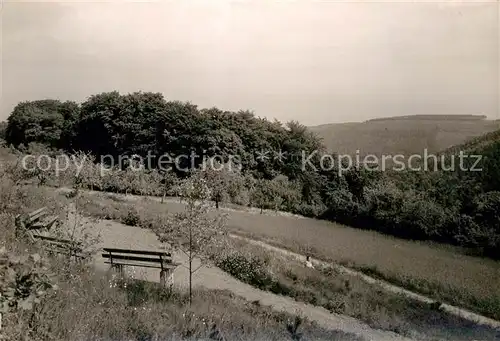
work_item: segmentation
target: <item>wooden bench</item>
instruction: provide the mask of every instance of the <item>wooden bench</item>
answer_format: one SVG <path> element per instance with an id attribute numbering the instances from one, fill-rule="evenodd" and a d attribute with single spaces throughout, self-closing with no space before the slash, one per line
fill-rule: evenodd
<path id="1" fill-rule="evenodd" d="M 83 244 L 77 241 L 54 237 L 48 234 L 54 225 L 61 224 L 58 216 L 51 215 L 47 207 L 43 207 L 30 213 L 17 215 L 15 219 L 16 227 L 16 236 L 18 236 L 22 233 L 28 236 L 32 242 L 42 242 L 42 248 L 52 254 L 65 255 L 74 260 L 80 261 L 90 256 L 90 254 L 83 251 L 82 245 Z"/>
<path id="2" fill-rule="evenodd" d="M 43 207 L 30 213 L 17 215 L 15 219 L 16 227 L 16 235 L 19 235 L 19 232 L 28 232 L 28 235 L 33 242 L 34 240 L 33 232 L 46 232 L 50 231 L 53 226 L 60 223 L 58 216 L 50 215 L 49 211 L 47 207 Z"/>
<path id="3" fill-rule="evenodd" d="M 110 248 L 104 248 L 103 250 L 102 257 L 106 259 L 105 264 L 109 264 L 123 279 L 124 275 L 123 266 L 130 266 L 160 269 L 160 283 L 162 286 L 173 285 L 173 270 L 180 264 L 173 263 L 171 254 L 166 252 L 158 251 L 135 250 Z"/>
<path id="4" fill-rule="evenodd" d="M 37 234 L 32 234 L 33 238 L 43 242 L 42 247 L 50 253 L 55 254 L 61 254 L 66 256 L 77 261 L 81 261 L 89 257 L 91 254 L 84 252 L 81 242 L 48 236 L 41 235 Z"/>

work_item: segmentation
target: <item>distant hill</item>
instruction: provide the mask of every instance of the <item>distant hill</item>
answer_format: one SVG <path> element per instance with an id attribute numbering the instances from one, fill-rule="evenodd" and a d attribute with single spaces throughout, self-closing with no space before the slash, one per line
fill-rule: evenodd
<path id="1" fill-rule="evenodd" d="M 468 140 L 464 143 L 457 145 L 452 146 L 444 150 L 439 153 L 440 154 L 450 155 L 459 153 L 461 151 L 468 152 L 479 151 L 493 144 L 500 142 L 500 129 L 499 129 L 474 138 Z M 495 122 L 499 122 L 498 120 Z"/>
<path id="2" fill-rule="evenodd" d="M 321 137 L 328 151 L 344 154 L 355 154 L 358 149 L 360 155 L 373 154 L 377 155 L 386 154 L 405 154 L 422 153 L 426 147 L 431 153 L 441 151 L 453 146 L 460 145 L 471 139 L 496 130 L 500 128 L 500 121 L 487 120 L 485 116 L 465 115 L 415 115 L 372 119 L 364 122 L 332 124 L 325 124 L 308 128 Z"/>
<path id="3" fill-rule="evenodd" d="M 441 121 L 445 120 L 464 121 L 471 121 L 486 120 L 487 117 L 483 115 L 411 115 L 407 116 L 397 116 L 391 117 L 377 118 L 366 121 L 366 122 L 381 121 L 407 120 L 424 120 Z"/>

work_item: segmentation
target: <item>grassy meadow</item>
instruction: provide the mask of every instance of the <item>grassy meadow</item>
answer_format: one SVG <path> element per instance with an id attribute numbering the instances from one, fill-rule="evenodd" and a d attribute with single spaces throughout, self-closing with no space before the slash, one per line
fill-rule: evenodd
<path id="1" fill-rule="evenodd" d="M 478 327 L 469 322 L 437 310 L 428 305 L 419 303 L 395 294 L 388 293 L 376 286 L 368 284 L 356 277 L 340 274 L 331 269 L 314 270 L 306 269 L 299 263 L 268 252 L 260 248 L 242 243 L 230 249 L 245 250 L 235 258 L 230 255 L 225 254 L 223 259 L 218 260 L 218 266 L 235 277 L 261 289 L 292 297 L 297 300 L 323 307 L 337 313 L 348 315 L 365 321 L 373 327 L 392 331 L 421 340 L 473 340 L 479 337 L 494 338 L 497 332 L 487 327 Z M 169 214 L 181 211 L 183 206 L 172 198 L 162 205 L 156 200 L 133 197 L 126 199 L 119 195 L 93 192 L 83 194 L 80 210 L 85 214 L 95 217 L 120 221 L 126 224 L 152 228 L 163 221 Z M 264 229 L 272 230 L 278 233 L 280 228 L 290 228 L 290 222 L 295 222 L 299 228 L 304 224 L 315 222 L 309 219 L 256 214 L 232 209 L 229 213 L 229 227 L 232 232 L 260 223 L 261 230 L 252 230 L 259 236 L 266 236 Z M 320 249 L 312 248 L 310 244 L 301 242 L 293 235 L 289 235 L 290 239 L 286 239 L 279 235 L 272 235 L 283 244 L 288 243 L 290 249 L 319 255 Z M 405 273 L 416 283 L 429 283 L 429 277 L 416 272 L 416 278 L 409 272 Z M 246 263 L 254 275 L 241 277 L 243 264 L 234 265 L 234 261 Z M 379 243 L 387 237 L 373 234 L 371 243 Z M 429 250 L 437 252 L 452 252 L 445 249 L 427 246 Z M 460 290 L 472 296 L 465 285 Z M 443 295 L 449 291 L 437 292 L 433 295 Z M 493 285 L 489 290 L 494 293 L 496 289 Z M 357 233 L 366 231 L 352 230 Z M 417 245 L 423 249 L 426 245 Z M 334 233 L 328 237 L 333 238 Z"/>
<path id="2" fill-rule="evenodd" d="M 402 240 L 375 232 L 356 229 L 328 222 L 306 218 L 298 219 L 293 217 L 252 215 L 241 212 L 235 212 L 229 223 L 234 230 L 246 235 L 264 240 L 297 252 L 307 252 L 320 259 L 332 261 L 353 267 L 425 294 L 442 301 L 471 309 L 498 319 L 500 318 L 500 262 L 492 260 L 465 255 L 458 249 L 444 245 Z"/>
<path id="3" fill-rule="evenodd" d="M 406 241 L 372 231 L 360 230 L 321 220 L 278 215 L 273 213 L 258 214 L 241 210 L 230 209 L 228 216 L 228 225 L 231 231 L 266 241 L 297 252 L 310 254 L 317 258 L 346 265 L 407 288 L 427 295 L 432 298 L 472 310 L 493 318 L 500 319 L 500 262 L 463 254 L 460 249 L 434 243 Z M 100 217 L 113 219 L 124 211 L 119 206 L 124 205 L 144 216 L 159 216 L 164 213 L 180 212 L 184 206 L 173 198 L 162 204 L 155 200 L 135 200 L 131 202 L 117 201 L 120 196 L 107 195 L 92 204 L 100 208 L 92 210 Z"/>

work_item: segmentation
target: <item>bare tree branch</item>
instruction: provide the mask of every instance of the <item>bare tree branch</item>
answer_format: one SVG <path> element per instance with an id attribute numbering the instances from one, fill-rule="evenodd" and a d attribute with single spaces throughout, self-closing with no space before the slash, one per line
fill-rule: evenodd
<path id="1" fill-rule="evenodd" d="M 198 271 L 198 270 L 204 266 L 204 265 L 202 262 L 196 269 L 192 270 L 191 269 L 192 273 L 194 273 Z"/>

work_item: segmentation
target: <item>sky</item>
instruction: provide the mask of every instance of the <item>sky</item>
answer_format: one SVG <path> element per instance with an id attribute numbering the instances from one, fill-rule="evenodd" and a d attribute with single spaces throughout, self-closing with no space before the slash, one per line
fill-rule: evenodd
<path id="1" fill-rule="evenodd" d="M 167 100 L 190 101 L 201 108 L 215 106 L 225 110 L 253 110 L 257 116 L 284 121 L 297 120 L 307 125 L 341 122 L 361 121 L 377 117 L 419 114 L 480 114 L 499 120 L 499 35 L 500 4 L 495 1 L 465 2 L 345 1 L 281 0 L 167 0 L 152 2 L 62 2 L 27 2 L 3 0 L 1 13 L 2 51 L 0 120 L 5 120 L 19 101 L 49 98 L 82 102 L 90 95 L 115 90 L 125 93 L 140 91 L 162 92 Z"/>

